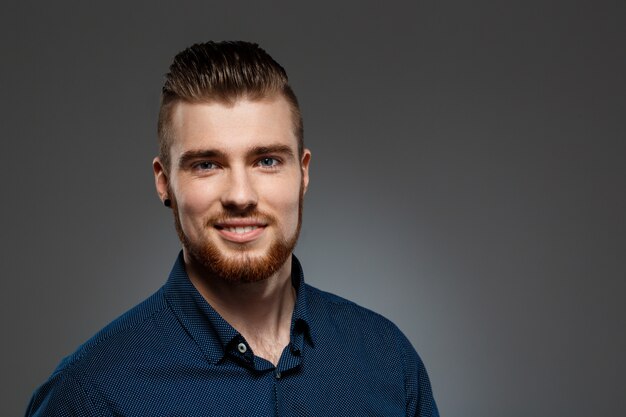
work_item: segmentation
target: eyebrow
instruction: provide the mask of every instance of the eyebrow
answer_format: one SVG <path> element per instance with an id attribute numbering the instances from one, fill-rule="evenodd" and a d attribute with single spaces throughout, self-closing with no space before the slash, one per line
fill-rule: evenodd
<path id="1" fill-rule="evenodd" d="M 198 159 L 211 159 L 215 158 L 219 159 L 225 157 L 225 155 L 222 151 L 209 149 L 211 150 L 192 150 L 184 152 L 181 156 L 179 160 L 179 167 L 182 168 L 186 166 L 191 162 Z"/>
<path id="2" fill-rule="evenodd" d="M 293 158 L 295 156 L 292 150 L 289 146 L 281 144 L 275 144 L 277 145 L 262 146 L 254 147 L 250 148 L 247 152 L 248 156 L 259 156 L 267 154 L 281 154 L 287 157 Z"/>
<path id="3" fill-rule="evenodd" d="M 205 150 L 190 150 L 183 153 L 179 160 L 179 167 L 183 168 L 193 161 L 200 159 L 226 159 L 226 153 L 220 150 L 214 149 L 207 149 Z M 289 158 L 295 158 L 294 152 L 292 150 L 289 146 L 281 144 L 274 144 L 276 145 L 260 146 L 256 146 L 252 147 L 246 152 L 246 156 L 249 157 L 259 156 L 269 154 L 281 154 Z"/>

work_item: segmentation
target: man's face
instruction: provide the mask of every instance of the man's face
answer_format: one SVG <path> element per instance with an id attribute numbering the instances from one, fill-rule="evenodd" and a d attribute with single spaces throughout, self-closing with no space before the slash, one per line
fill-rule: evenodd
<path id="1" fill-rule="evenodd" d="M 300 160 L 288 101 L 281 96 L 253 101 L 241 99 L 230 105 L 218 102 L 202 103 L 178 103 L 172 113 L 172 130 L 173 142 L 170 150 L 171 160 L 170 172 L 167 176 L 158 159 L 153 162 L 158 193 L 172 200 L 177 231 L 183 245 L 186 258 L 202 266 L 211 274 L 233 282 L 252 282 L 268 278 L 285 264 L 296 243 L 301 223 L 302 198 L 308 184 L 308 166 L 311 152 L 305 150 Z"/>

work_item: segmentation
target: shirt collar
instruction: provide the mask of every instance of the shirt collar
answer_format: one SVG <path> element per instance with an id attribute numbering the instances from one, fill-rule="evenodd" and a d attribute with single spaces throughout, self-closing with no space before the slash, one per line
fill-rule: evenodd
<path id="1" fill-rule="evenodd" d="M 198 345 L 205 355 L 212 363 L 216 363 L 223 359 L 229 348 L 242 339 L 240 333 L 224 320 L 202 296 L 192 284 L 186 272 L 182 250 L 178 256 L 170 273 L 169 278 L 164 287 L 165 298 L 181 324 Z M 291 280 L 296 292 L 296 302 L 292 316 L 290 336 L 293 347 L 297 350 L 301 350 L 304 340 L 313 345 L 313 338 L 306 298 L 306 286 L 301 265 L 297 258 L 292 254 Z"/>

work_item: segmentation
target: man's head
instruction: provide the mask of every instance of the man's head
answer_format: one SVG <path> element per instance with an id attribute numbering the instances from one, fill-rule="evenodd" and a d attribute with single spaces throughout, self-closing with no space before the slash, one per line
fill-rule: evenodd
<path id="1" fill-rule="evenodd" d="M 173 139 L 171 121 L 172 111 L 176 104 L 183 102 L 192 103 L 215 102 L 232 103 L 243 98 L 254 100 L 281 95 L 287 100 L 291 108 L 294 133 L 298 141 L 298 154 L 301 158 L 304 149 L 303 136 L 303 123 L 297 98 L 289 85 L 286 71 L 268 54 L 256 44 L 242 41 L 211 42 L 195 44 L 176 55 L 169 69 L 162 90 L 158 123 L 159 157 L 168 172 L 170 167 L 170 149 Z"/>
<path id="2" fill-rule="evenodd" d="M 268 278 L 286 264 L 296 243 L 300 228 L 303 196 L 308 184 L 308 167 L 311 153 L 302 144 L 302 123 L 295 96 L 288 85 L 285 71 L 268 55 L 256 45 L 242 42 L 197 44 L 177 55 L 171 67 L 164 86 L 159 121 L 160 154 L 153 162 L 157 191 L 162 200 L 170 199 L 174 214 L 176 229 L 184 249 L 186 260 L 212 275 L 234 282 L 253 282 Z"/>

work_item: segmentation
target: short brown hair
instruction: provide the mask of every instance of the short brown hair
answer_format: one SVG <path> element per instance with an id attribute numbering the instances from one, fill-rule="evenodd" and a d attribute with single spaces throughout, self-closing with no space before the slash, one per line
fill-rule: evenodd
<path id="1" fill-rule="evenodd" d="M 176 55 L 169 69 L 162 90 L 158 122 L 159 156 L 167 173 L 170 168 L 170 148 L 172 143 L 171 120 L 172 109 L 176 103 L 181 101 L 193 103 L 216 101 L 231 103 L 241 98 L 255 100 L 282 94 L 290 104 L 292 114 L 294 131 L 298 144 L 298 153 L 301 158 L 304 149 L 303 138 L 303 126 L 301 114 L 297 99 L 288 82 L 286 71 L 268 54 L 256 44 L 242 41 L 210 42 L 195 44 Z"/>

